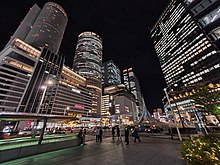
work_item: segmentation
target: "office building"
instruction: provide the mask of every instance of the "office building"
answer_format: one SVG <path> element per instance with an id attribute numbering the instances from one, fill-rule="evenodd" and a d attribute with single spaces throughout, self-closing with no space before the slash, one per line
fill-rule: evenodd
<path id="1" fill-rule="evenodd" d="M 154 26 L 151 31 L 154 47 L 159 58 L 162 70 L 168 87 L 169 87 L 176 91 L 180 91 L 196 84 L 206 84 L 211 82 L 214 83 L 219 82 L 220 74 L 219 43 L 220 9 L 220 2 L 217 0 L 188 0 L 176 1 L 172 0 Z"/>
<path id="2" fill-rule="evenodd" d="M 216 0 L 171 0 L 170 2 L 160 17 L 151 30 L 151 34 L 156 52 L 159 58 L 160 64 L 167 84 L 168 92 L 172 89 L 176 94 L 175 98 L 177 102 L 177 105 L 183 107 L 184 111 L 191 112 L 195 112 L 195 105 L 186 97 L 189 95 L 193 88 L 213 83 L 214 84 L 219 83 L 220 77 L 220 60 L 219 56 L 220 44 L 220 1 Z M 177 107 L 173 104 L 173 108 Z"/>
<path id="3" fill-rule="evenodd" d="M 92 32 L 84 32 L 79 35 L 76 49 L 75 54 L 73 66 L 74 71 L 87 79 L 87 87 L 93 95 L 92 110 L 93 115 L 101 116 L 101 100 L 102 84 L 101 80 L 102 76 L 101 72 L 102 58 L 102 39 L 96 33 Z"/>
<path id="4" fill-rule="evenodd" d="M 127 116 L 127 118 L 131 117 L 133 121 L 137 121 L 137 114 L 135 96 L 128 90 L 124 84 L 120 84 L 118 85 L 111 85 L 113 86 L 104 87 L 104 96 L 102 97 L 106 97 L 105 100 L 105 110 L 109 112 L 111 116 L 112 115 L 122 115 L 125 119 Z"/>
<path id="5" fill-rule="evenodd" d="M 119 67 L 111 60 L 108 61 L 103 63 L 102 66 L 101 70 L 102 72 L 102 86 L 106 86 L 115 85 L 121 84 L 121 73 Z"/>
<path id="6" fill-rule="evenodd" d="M 30 31 L 24 41 L 29 44 L 36 48 L 40 49 L 44 47 L 56 54 L 58 53 L 60 46 L 68 20 L 66 13 L 63 9 L 62 7 L 57 4 L 52 2 L 49 2 L 45 4 L 43 8 L 39 14 Z"/>
<path id="7" fill-rule="evenodd" d="M 41 10 L 38 6 L 39 5 L 34 4 L 30 9 L 28 13 L 20 24 L 19 26 L 11 37 L 11 38 L 6 46 L 6 47 L 16 38 L 21 40 L 24 41 L 30 31 L 33 26 L 33 25 L 37 18 Z"/>
<path id="8" fill-rule="evenodd" d="M 143 103 L 141 91 L 139 82 L 135 74 L 134 73 L 132 68 L 128 68 L 130 69 L 124 69 L 123 71 L 123 75 L 124 83 L 128 90 L 135 96 L 136 104 L 136 117 L 137 119 L 135 120 L 139 120 L 140 115 L 143 113 L 143 105 L 144 107 Z"/>

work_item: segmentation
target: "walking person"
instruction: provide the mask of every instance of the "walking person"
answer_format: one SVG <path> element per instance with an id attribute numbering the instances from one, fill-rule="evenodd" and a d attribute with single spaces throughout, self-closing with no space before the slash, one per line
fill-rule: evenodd
<path id="1" fill-rule="evenodd" d="M 117 130 L 117 135 L 119 141 L 120 138 L 120 130 L 118 125 Z"/>
<path id="2" fill-rule="evenodd" d="M 83 129 L 82 127 L 79 131 L 78 135 L 79 139 L 79 145 L 82 146 L 84 144 L 83 139 Z"/>
<path id="3" fill-rule="evenodd" d="M 115 133 L 115 127 L 112 127 L 112 138 L 114 141 Z"/>
<path id="4" fill-rule="evenodd" d="M 103 131 L 101 126 L 100 128 L 100 134 L 99 139 L 101 143 L 102 141 L 102 137 Z"/>
<path id="5" fill-rule="evenodd" d="M 128 127 L 125 127 L 125 140 L 127 146 L 129 143 L 129 131 Z"/>
<path id="6" fill-rule="evenodd" d="M 101 128 L 97 127 L 96 132 L 96 142 L 99 142 L 100 138 L 100 129 Z"/>
<path id="7" fill-rule="evenodd" d="M 138 133 L 138 131 L 136 127 L 135 126 L 133 133 L 134 139 L 134 141 L 135 143 L 137 138 L 139 142 L 141 142 L 140 137 Z"/>

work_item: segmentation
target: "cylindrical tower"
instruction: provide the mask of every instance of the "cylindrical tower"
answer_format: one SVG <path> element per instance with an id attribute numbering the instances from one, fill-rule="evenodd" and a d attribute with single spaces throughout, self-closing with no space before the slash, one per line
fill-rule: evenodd
<path id="1" fill-rule="evenodd" d="M 27 43 L 37 48 L 40 48 L 45 47 L 51 51 L 57 54 L 59 50 L 60 46 L 68 20 L 66 13 L 62 7 L 57 4 L 52 2 L 47 2 L 44 6 L 39 15 L 33 26 L 25 40 Z"/>
<path id="2" fill-rule="evenodd" d="M 92 109 L 92 113 L 95 114 L 100 115 L 101 113 L 101 92 L 102 86 L 101 77 L 102 53 L 102 39 L 96 33 L 92 32 L 83 32 L 78 36 L 78 40 L 74 59 L 73 68 L 78 74 L 86 78 L 87 80 L 87 86 L 90 90 L 93 95 Z"/>

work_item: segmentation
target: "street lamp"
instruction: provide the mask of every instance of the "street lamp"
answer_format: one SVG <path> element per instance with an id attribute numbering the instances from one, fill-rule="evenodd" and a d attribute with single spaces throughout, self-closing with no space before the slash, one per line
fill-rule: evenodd
<path id="1" fill-rule="evenodd" d="M 37 115 L 39 115 L 41 106 L 42 106 L 43 101 L 48 87 L 49 86 L 53 84 L 53 81 L 51 80 L 47 80 L 46 82 L 45 80 L 45 85 L 44 85 L 40 87 L 44 90 L 43 91 L 39 105 L 37 109 Z M 38 125 L 39 120 L 35 120 L 33 124 L 32 131 L 32 138 L 35 138 L 36 130 L 36 129 Z"/>
<path id="2" fill-rule="evenodd" d="M 67 110 L 71 109 L 69 108 L 71 107 L 67 106 L 64 111 L 64 117 L 65 115 Z"/>
<path id="3" fill-rule="evenodd" d="M 39 115 L 41 106 L 42 106 L 42 103 L 44 99 L 48 86 L 52 85 L 53 83 L 53 81 L 51 80 L 49 80 L 44 83 L 46 84 L 40 87 L 43 89 L 43 93 L 41 98 L 40 103 L 37 110 L 37 115 Z"/>

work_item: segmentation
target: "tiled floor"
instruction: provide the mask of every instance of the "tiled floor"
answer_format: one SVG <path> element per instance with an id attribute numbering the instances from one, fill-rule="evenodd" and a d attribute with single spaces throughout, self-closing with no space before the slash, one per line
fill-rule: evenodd
<path id="1" fill-rule="evenodd" d="M 124 141 L 114 141 L 110 138 L 103 139 L 102 143 L 91 141 L 86 143 L 87 145 L 55 151 L 37 155 L 19 159 L 3 163 L 1 165 L 185 165 L 184 161 L 180 158 L 180 142 L 176 140 L 165 139 L 157 138 L 143 137 L 141 142 L 134 142 L 130 138 L 130 145 L 125 145 Z"/>

